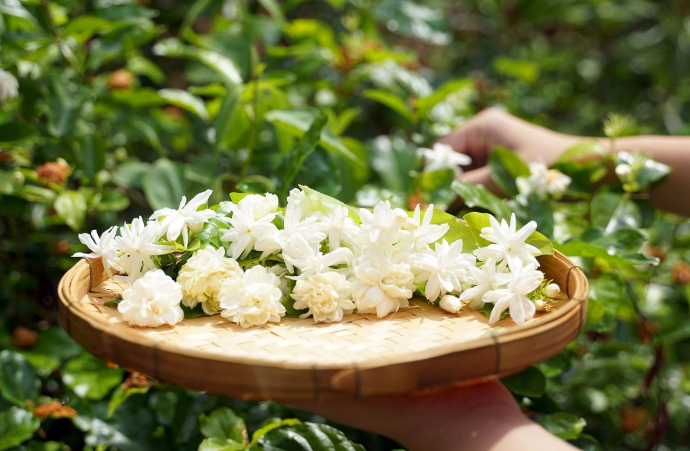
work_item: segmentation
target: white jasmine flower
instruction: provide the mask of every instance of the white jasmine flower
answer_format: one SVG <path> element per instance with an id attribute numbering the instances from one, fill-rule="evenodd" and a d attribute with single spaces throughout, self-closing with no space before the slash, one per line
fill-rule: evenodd
<path id="1" fill-rule="evenodd" d="M 347 263 L 352 259 L 352 250 L 342 247 L 326 254 L 314 249 L 302 234 L 294 234 L 286 242 L 284 246 L 282 255 L 288 271 L 294 272 L 294 268 L 298 268 L 302 274 L 317 274 L 332 266 Z"/>
<path id="2" fill-rule="evenodd" d="M 349 210 L 345 207 L 339 207 L 325 217 L 324 222 L 326 225 L 326 231 L 329 242 L 329 247 L 332 252 L 344 245 L 355 245 L 358 237 L 359 228 L 351 217 L 349 217 Z"/>
<path id="3" fill-rule="evenodd" d="M 480 260 L 485 261 L 492 257 L 497 262 L 507 263 L 512 271 L 516 271 L 526 264 L 530 264 L 539 265 L 535 257 L 536 255 L 540 255 L 540 250 L 534 246 L 530 245 L 525 242 L 534 231 L 536 231 L 537 225 L 536 221 L 531 221 L 520 229 L 516 230 L 516 218 L 513 212 L 509 225 L 504 219 L 499 223 L 491 214 L 489 217 L 491 226 L 483 228 L 480 235 L 483 238 L 493 243 L 486 247 L 477 249 L 474 253 Z"/>
<path id="4" fill-rule="evenodd" d="M 268 213 L 262 216 L 258 219 L 254 219 L 254 215 L 255 211 L 246 211 L 236 206 L 232 206 L 233 216 L 224 220 L 230 224 L 229 229 L 223 231 L 221 241 L 230 241 L 231 243 L 227 254 L 236 260 L 246 257 L 251 252 L 255 245 L 260 240 L 267 240 L 269 237 L 274 236 L 278 233 L 277 227 L 272 223 L 276 213 Z M 267 255 L 271 253 L 272 249 L 264 252 Z"/>
<path id="5" fill-rule="evenodd" d="M 410 299 L 416 287 L 409 264 L 395 261 L 389 257 L 376 253 L 369 253 L 361 256 L 353 261 L 353 265 L 355 278 L 352 297 L 359 313 L 376 313 L 379 319 L 401 308 L 408 307 Z"/>
<path id="6" fill-rule="evenodd" d="M 237 207 L 256 221 L 268 215 L 276 213 L 279 203 L 278 197 L 275 194 L 267 193 L 265 195 L 255 194 L 251 194 L 246 196 L 238 202 Z"/>
<path id="7" fill-rule="evenodd" d="M 349 299 L 352 286 L 345 276 L 333 271 L 329 271 L 321 273 L 298 277 L 291 296 L 295 300 L 294 309 L 309 309 L 307 313 L 301 315 L 302 319 L 313 315 L 315 322 L 326 322 L 341 321 L 344 315 L 352 313 L 356 305 Z"/>
<path id="8" fill-rule="evenodd" d="M 390 201 L 381 201 L 374 207 L 373 212 L 366 209 L 360 209 L 361 229 L 360 227 L 361 235 L 366 243 L 376 246 L 383 246 L 397 242 L 401 226 L 405 223 L 408 218 L 406 212 L 398 208 L 391 208 Z"/>
<path id="9" fill-rule="evenodd" d="M 529 194 L 534 193 L 540 196 L 551 196 L 555 198 L 561 198 L 573 180 L 568 176 L 556 169 L 550 169 L 544 164 L 540 162 L 533 162 L 529 164 L 530 172 L 529 177 L 517 177 L 516 183 L 521 194 Z"/>
<path id="10" fill-rule="evenodd" d="M 462 253 L 463 241 L 459 239 L 450 245 L 446 240 L 436 244 L 433 251 L 427 247 L 424 251 L 413 254 L 411 258 L 413 268 L 418 272 L 415 282 L 420 283 L 426 283 L 425 294 L 427 300 L 434 302 L 441 296 L 449 293 L 462 291 L 461 281 L 469 269 L 474 267 L 476 260 L 471 254 Z"/>
<path id="11" fill-rule="evenodd" d="M 171 253 L 175 251 L 174 246 L 163 245 L 157 244 L 161 234 L 158 222 L 150 222 L 145 225 L 143 219 L 140 217 L 134 219 L 131 224 L 124 224 L 120 229 L 120 235 L 114 239 L 114 243 L 119 255 L 116 261 L 116 266 L 129 276 L 128 280 L 130 284 L 146 272 L 157 268 L 157 267 L 152 257 Z"/>
<path id="12" fill-rule="evenodd" d="M 262 266 L 255 266 L 246 271 L 241 277 L 227 279 L 223 282 L 219 295 L 222 316 L 244 328 L 266 324 L 268 322 L 279 322 L 281 317 L 285 315 L 285 308 L 281 302 L 283 296 L 280 287 L 280 280 L 276 275 L 268 271 Z"/>
<path id="13" fill-rule="evenodd" d="M 623 163 L 622 164 L 618 164 L 615 168 L 615 172 L 620 179 L 622 180 L 626 180 L 632 173 L 632 168 L 629 164 Z"/>
<path id="14" fill-rule="evenodd" d="M 101 257 L 104 270 L 108 276 L 112 277 L 111 265 L 115 260 L 117 256 L 117 251 L 114 244 L 114 240 L 118 230 L 116 226 L 108 228 L 100 237 L 95 229 L 89 234 L 83 233 L 78 236 L 81 243 L 88 247 L 91 253 L 83 253 L 79 252 L 72 255 L 72 257 L 81 257 L 91 259 L 95 259 Z"/>
<path id="15" fill-rule="evenodd" d="M 178 209 L 164 208 L 155 211 L 150 218 L 152 220 L 163 218 L 160 222 L 160 227 L 161 233 L 165 233 L 168 241 L 175 241 L 181 234 L 183 238 L 183 244 L 186 249 L 188 245 L 189 232 L 195 233 L 199 232 L 205 223 L 211 218 L 215 217 L 216 213 L 212 210 L 208 209 L 199 210 L 199 207 L 207 203 L 212 191 L 210 189 L 196 195 L 189 203 L 185 202 L 187 197 L 183 196 Z"/>
<path id="16" fill-rule="evenodd" d="M 458 313 L 462 308 L 462 303 L 458 297 L 450 295 L 444 295 L 441 299 L 439 305 L 442 309 L 450 313 Z"/>
<path id="17" fill-rule="evenodd" d="M 417 149 L 417 153 L 424 158 L 425 162 L 424 172 L 431 172 L 446 169 L 452 169 L 457 176 L 463 172 L 459 165 L 467 166 L 472 162 L 471 158 L 467 155 L 456 151 L 449 145 L 441 143 L 435 143 L 432 149 L 426 148 L 421 148 Z"/>
<path id="18" fill-rule="evenodd" d="M 19 92 L 19 85 L 17 80 L 14 75 L 1 69 L 0 70 L 0 102 L 4 102 L 8 100 L 12 99 L 18 96 Z"/>
<path id="19" fill-rule="evenodd" d="M 544 277 L 543 273 L 535 268 L 535 264 L 529 264 L 512 273 L 512 278 L 507 287 L 503 289 L 494 290 L 486 293 L 483 297 L 484 302 L 495 303 L 489 319 L 489 324 L 493 324 L 499 320 L 503 312 L 508 308 L 511 317 L 519 326 L 534 316 L 536 309 L 535 305 L 531 300 L 527 298 L 527 295 L 538 288 L 542 282 Z"/>
<path id="20" fill-rule="evenodd" d="M 431 244 L 438 241 L 449 231 L 449 224 L 431 224 L 434 210 L 434 205 L 430 204 L 426 210 L 422 219 L 420 205 L 416 205 L 412 218 L 408 217 L 403 227 L 412 233 L 413 249 L 420 250 L 426 248 Z"/>
<path id="21" fill-rule="evenodd" d="M 546 286 L 545 291 L 546 296 L 550 298 L 554 298 L 558 297 L 561 292 L 561 290 L 558 284 L 554 283 L 550 283 L 550 284 Z"/>
<path id="22" fill-rule="evenodd" d="M 535 309 L 537 311 L 544 311 L 545 309 L 545 303 L 543 299 L 538 299 L 534 301 Z"/>
<path id="23" fill-rule="evenodd" d="M 184 295 L 183 304 L 193 309 L 200 302 L 203 310 L 207 314 L 211 315 L 219 313 L 221 309 L 218 296 L 222 283 L 229 278 L 241 277 L 243 272 L 238 263 L 233 259 L 225 257 L 225 252 L 223 248 L 216 249 L 209 246 L 194 253 L 181 268 L 177 277 L 177 282 L 181 285 Z"/>
<path id="24" fill-rule="evenodd" d="M 280 282 L 280 286 L 279 287 L 283 295 L 283 298 L 287 296 L 290 292 L 287 276 L 288 272 L 285 266 L 277 264 L 268 268 L 267 267 L 267 271 L 275 275 L 279 278 Z"/>
<path id="25" fill-rule="evenodd" d="M 499 289 L 511 281 L 511 275 L 508 273 L 497 272 L 495 261 L 490 258 L 480 267 L 471 267 L 468 272 L 465 279 L 472 287 L 467 289 L 460 295 L 460 299 L 464 302 L 470 302 L 470 308 L 477 309 L 483 307 L 484 303 L 482 299 L 485 293 Z"/>
<path id="26" fill-rule="evenodd" d="M 173 325 L 182 321 L 184 317 L 180 304 L 183 295 L 181 287 L 161 270 L 157 269 L 146 273 L 143 277 L 134 282 L 132 286 L 124 291 L 122 295 L 123 299 L 117 306 L 118 310 L 129 324 L 142 327 L 157 327 L 164 324 Z"/>

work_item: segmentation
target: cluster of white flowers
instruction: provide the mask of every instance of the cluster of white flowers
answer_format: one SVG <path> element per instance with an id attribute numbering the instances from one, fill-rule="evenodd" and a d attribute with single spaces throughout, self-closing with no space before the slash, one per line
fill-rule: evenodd
<path id="1" fill-rule="evenodd" d="M 535 194 L 542 197 L 550 197 L 558 199 L 564 194 L 572 182 L 572 178 L 557 169 L 549 169 L 548 166 L 541 162 L 533 162 L 529 164 L 530 174 L 528 177 L 517 177 L 516 182 L 520 194 Z"/>
<path id="2" fill-rule="evenodd" d="M 494 304 L 489 323 L 497 322 L 506 309 L 518 325 L 531 318 L 538 308 L 529 296 L 539 290 L 544 292 L 543 273 L 537 269 L 540 250 L 527 242 L 538 226 L 533 221 L 518 230 L 515 216 L 508 222 L 489 217 L 489 226 L 482 229 L 480 237 L 491 243 L 470 253 L 463 250 L 463 240 L 448 241 L 449 223 L 436 220 L 433 204 L 423 212 L 419 206 L 411 213 L 392 207 L 388 201 L 379 202 L 373 210 L 351 208 L 307 188 L 292 190 L 285 209 L 280 208 L 276 195 L 247 195 L 235 202 L 224 202 L 216 209 L 207 208 L 210 190 L 196 196 L 188 203 L 183 199 L 178 209 L 157 210 L 146 223 L 141 217 L 119 228 L 113 226 L 100 236 L 95 232 L 80 235 L 80 239 L 93 253 L 74 255 L 89 258 L 101 257 L 107 273 L 130 284 L 118 306 L 125 320 L 140 327 L 179 323 L 183 317 L 180 303 L 190 309 L 199 306 L 208 315 L 218 314 L 244 328 L 279 321 L 289 312 L 299 311 L 302 318 L 312 317 L 316 323 L 340 321 L 350 313 L 375 314 L 381 318 L 408 306 L 415 293 L 451 313 L 458 313 L 466 302 L 472 308 L 482 308 L 486 302 Z M 198 234 L 211 220 L 217 231 L 215 240 L 199 241 Z M 175 281 L 159 268 L 177 276 Z"/>

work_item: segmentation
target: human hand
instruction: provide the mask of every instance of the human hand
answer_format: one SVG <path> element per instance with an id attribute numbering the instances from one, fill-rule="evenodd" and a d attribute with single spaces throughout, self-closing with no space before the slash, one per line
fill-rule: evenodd
<path id="1" fill-rule="evenodd" d="M 527 450 L 534 451 L 547 450 L 552 451 L 573 450 L 568 444 L 553 436 L 524 416 L 509 391 L 498 381 L 493 380 L 473 385 L 456 387 L 426 393 L 353 400 L 287 402 L 301 409 L 316 413 L 334 422 L 386 436 L 398 442 L 409 451 L 483 451 L 505 449 L 513 451 Z"/>
<path id="2" fill-rule="evenodd" d="M 563 151 L 586 138 L 558 133 L 540 126 L 534 125 L 496 108 L 489 108 L 482 111 L 466 123 L 438 141 L 449 145 L 459 152 L 465 153 L 472 158 L 472 164 L 466 168 L 460 178 L 474 184 L 482 184 L 493 191 L 498 191 L 491 180 L 489 168 L 486 166 L 489 153 L 494 146 L 501 146 L 511 149 L 527 162 L 539 160 L 547 164 L 553 163 Z"/>

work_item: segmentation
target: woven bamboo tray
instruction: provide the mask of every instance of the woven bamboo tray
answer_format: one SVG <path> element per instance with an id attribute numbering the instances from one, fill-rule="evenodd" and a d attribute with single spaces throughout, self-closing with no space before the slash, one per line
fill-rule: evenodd
<path id="1" fill-rule="evenodd" d="M 117 309 L 103 304 L 123 290 L 121 285 L 105 276 L 100 260 L 82 260 L 66 273 L 59 286 L 61 324 L 75 340 L 102 359 L 146 374 L 161 381 L 218 394 L 255 399 L 313 399 L 365 397 L 414 392 L 510 374 L 548 358 L 565 348 L 581 332 L 586 316 L 588 282 L 582 271 L 559 252 L 552 256 L 540 257 L 541 269 L 562 288 L 564 298 L 522 326 L 517 326 L 508 318 L 490 327 L 484 314 L 468 309 L 455 316 L 423 301 L 413 301 L 411 307 L 380 320 L 373 315 L 349 315 L 340 323 L 314 324 L 313 320 L 285 318 L 280 322 L 256 328 L 243 329 L 219 316 L 187 319 L 177 325 L 152 329 L 133 327 L 123 322 Z"/>

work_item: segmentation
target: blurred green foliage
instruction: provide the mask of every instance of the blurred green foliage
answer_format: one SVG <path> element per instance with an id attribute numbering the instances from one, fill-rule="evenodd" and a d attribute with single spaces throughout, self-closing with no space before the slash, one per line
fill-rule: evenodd
<path id="1" fill-rule="evenodd" d="M 110 367 L 84 352 L 56 326 L 56 286 L 60 277 L 73 263 L 77 231 L 99 230 L 160 207 L 175 205 L 181 196 L 214 188 L 213 204 L 229 191 L 284 193 L 298 183 L 366 207 L 385 197 L 404 207 L 409 199 L 449 204 L 458 192 L 470 206 L 503 216 L 514 209 L 523 221 L 534 217 L 565 253 L 579 255 L 593 285 L 586 330 L 566 351 L 539 366 L 506 381 L 526 410 L 554 433 L 589 449 L 690 449 L 690 326 L 690 223 L 660 214 L 616 186 L 590 196 L 585 193 L 598 168 L 563 158 L 558 167 L 575 179 L 568 204 L 531 199 L 507 204 L 478 188 L 456 183 L 451 191 L 452 172 L 422 174 L 415 149 L 445 134 L 488 105 L 501 105 L 522 117 L 565 132 L 598 135 L 608 112 L 628 112 L 635 118 L 616 133 L 686 134 L 690 92 L 690 3 L 680 0 L 471 0 L 460 2 L 441 0 L 218 1 L 0 0 L 0 67 L 19 80 L 19 96 L 0 103 L 0 350 L 0 450 L 110 449 L 244 449 L 269 443 L 283 447 L 293 432 L 307 437 L 316 429 L 330 437 L 334 449 L 356 449 L 343 435 L 320 424 L 323 420 L 273 403 L 250 403 L 159 385 L 141 375 Z M 509 193 L 518 164 L 497 150 L 491 163 L 499 182 Z M 349 430 L 349 438 L 371 450 L 393 449 L 385 439 Z M 222 435 L 228 430 L 243 431 L 241 437 Z M 650 266 L 651 257 L 661 258 L 659 266 Z M 573 149 L 571 157 L 590 150 Z"/>

